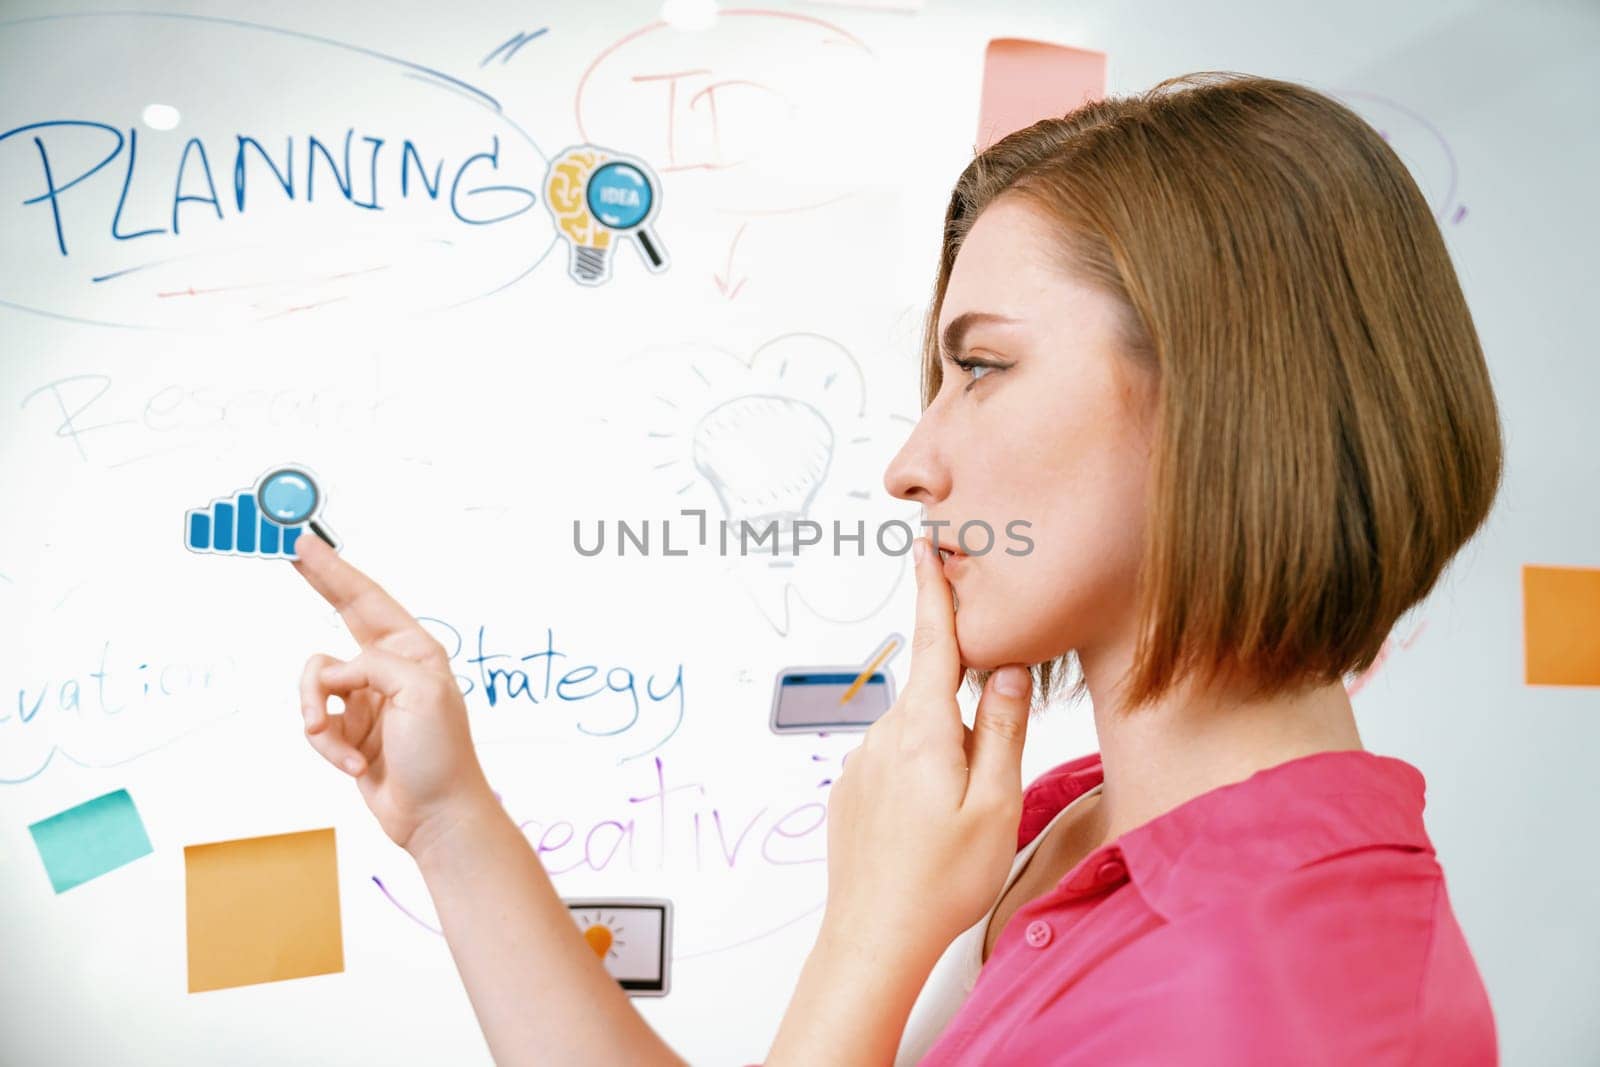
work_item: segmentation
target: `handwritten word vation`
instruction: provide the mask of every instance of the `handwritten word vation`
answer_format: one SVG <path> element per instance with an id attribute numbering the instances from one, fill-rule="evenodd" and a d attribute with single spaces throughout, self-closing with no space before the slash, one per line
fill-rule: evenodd
<path id="1" fill-rule="evenodd" d="M 17 686 L 15 708 L 0 707 L 0 723 L 24 728 L 45 713 L 69 713 L 113 717 L 131 709 L 139 710 L 201 692 L 215 693 L 225 689 L 234 681 L 237 665 L 230 659 L 215 661 L 186 661 L 140 662 L 132 668 L 126 658 L 113 671 L 110 639 L 101 643 L 96 669 L 60 678 L 47 678 Z"/>

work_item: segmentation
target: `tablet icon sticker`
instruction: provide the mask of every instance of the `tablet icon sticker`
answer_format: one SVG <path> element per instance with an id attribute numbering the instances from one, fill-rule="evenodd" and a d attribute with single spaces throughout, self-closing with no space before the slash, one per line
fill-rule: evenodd
<path id="1" fill-rule="evenodd" d="M 294 558 L 297 539 L 308 530 L 336 549 L 340 546 L 330 529 L 318 519 L 327 497 L 312 472 L 301 464 L 281 464 L 269 469 L 250 487 L 212 501 L 208 507 L 187 511 L 184 522 L 184 546 L 197 554 L 224 554 L 265 558 Z"/>
<path id="2" fill-rule="evenodd" d="M 585 941 L 608 972 L 628 995 L 638 997 L 666 996 L 670 992 L 673 927 L 673 904 L 668 897 L 600 897 L 562 898 Z"/>

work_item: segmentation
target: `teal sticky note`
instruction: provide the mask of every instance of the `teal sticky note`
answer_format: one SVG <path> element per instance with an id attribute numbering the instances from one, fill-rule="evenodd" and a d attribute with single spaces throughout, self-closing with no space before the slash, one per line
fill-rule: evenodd
<path id="1" fill-rule="evenodd" d="M 85 802 L 30 825 L 29 829 L 57 894 L 100 876 L 151 852 L 152 848 L 141 819 L 128 792 L 120 789 Z"/>

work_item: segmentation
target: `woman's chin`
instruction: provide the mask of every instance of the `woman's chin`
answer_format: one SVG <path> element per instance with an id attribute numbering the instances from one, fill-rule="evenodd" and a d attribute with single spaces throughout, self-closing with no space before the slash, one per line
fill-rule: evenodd
<path id="1" fill-rule="evenodd" d="M 964 616 L 956 615 L 956 635 L 961 664 L 971 670 L 995 670 L 1011 664 L 1032 664 L 1049 657 L 1042 656 L 1036 634 L 1030 634 L 1018 625 L 1015 616 L 986 619 L 980 611 L 973 610 Z"/>
<path id="2" fill-rule="evenodd" d="M 965 638 L 957 628 L 957 641 L 961 665 L 974 670 L 994 670 L 1011 663 L 1026 662 L 1016 657 L 1018 649 L 1005 642 L 996 642 L 992 633 L 984 637 Z"/>

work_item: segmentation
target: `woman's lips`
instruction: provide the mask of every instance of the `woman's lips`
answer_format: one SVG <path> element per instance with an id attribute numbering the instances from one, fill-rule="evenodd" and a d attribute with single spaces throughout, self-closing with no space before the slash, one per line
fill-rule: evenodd
<path id="1" fill-rule="evenodd" d="M 947 577 L 952 576 L 964 566 L 968 559 L 964 554 L 941 546 L 939 550 L 944 571 Z"/>

